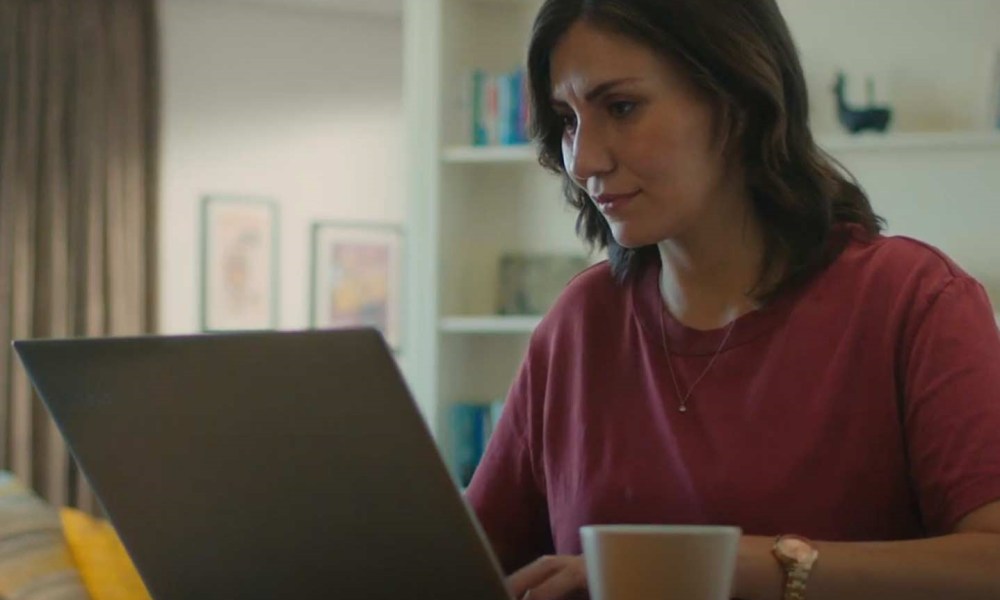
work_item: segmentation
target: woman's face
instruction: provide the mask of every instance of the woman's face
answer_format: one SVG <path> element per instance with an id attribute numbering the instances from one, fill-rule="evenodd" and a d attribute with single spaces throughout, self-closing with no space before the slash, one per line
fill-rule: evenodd
<path id="1" fill-rule="evenodd" d="M 575 183 L 584 189 L 608 222 L 615 240 L 622 246 L 632 248 L 689 236 L 693 227 L 723 210 L 735 186 L 714 136 L 714 111 L 711 103 L 678 66 L 627 37 L 603 31 L 581 20 L 572 26 L 555 47 L 551 59 L 552 96 L 555 111 L 564 121 L 562 148 L 565 169 Z"/>

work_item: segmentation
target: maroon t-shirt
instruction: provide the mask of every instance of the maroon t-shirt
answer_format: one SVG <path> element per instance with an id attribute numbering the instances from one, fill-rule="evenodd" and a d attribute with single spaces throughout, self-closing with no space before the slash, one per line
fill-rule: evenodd
<path id="1" fill-rule="evenodd" d="M 725 330 L 703 332 L 685 327 L 664 310 L 658 286 L 660 264 L 655 260 L 626 285 L 615 283 L 606 262 L 589 269 L 571 283 L 535 332 L 500 421 L 466 495 L 508 572 L 543 554 L 580 554 L 580 526 L 605 523 L 735 524 L 751 535 L 801 534 L 818 540 L 895 540 L 947 533 L 964 514 L 1000 497 L 1000 336 L 984 289 L 937 250 L 908 238 L 880 237 L 868 242 L 853 238 L 840 256 L 806 285 L 737 320 L 723 351 L 693 392 L 687 412 L 682 414 L 667 364 L 667 345 L 682 392 L 702 373 L 721 343 Z"/>

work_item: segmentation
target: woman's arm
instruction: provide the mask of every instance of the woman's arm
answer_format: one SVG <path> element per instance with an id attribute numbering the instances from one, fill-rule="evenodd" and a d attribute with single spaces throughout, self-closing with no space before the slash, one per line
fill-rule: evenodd
<path id="1" fill-rule="evenodd" d="M 995 600 L 1000 597 L 1000 500 L 977 509 L 961 520 L 951 535 L 912 541 L 855 543 L 816 543 L 820 556 L 810 575 L 806 589 L 806 600 L 883 600 L 887 598 L 905 598 L 909 600 Z M 772 538 L 746 536 L 741 541 L 733 595 L 744 600 L 781 600 L 784 580 L 783 572 L 771 554 Z"/>
<path id="2" fill-rule="evenodd" d="M 805 596 L 807 600 L 879 600 L 902 598 L 909 600 L 997 600 L 1000 596 L 1000 500 L 974 511 L 960 521 L 952 535 L 910 541 L 890 542 L 871 542 L 815 543 L 821 554 L 809 578 Z M 544 556 L 514 573 L 506 581 L 516 599 L 529 597 L 533 600 L 568 600 L 587 587 L 586 566 L 582 556 Z M 744 536 L 741 540 L 732 595 L 743 600 L 782 600 L 784 579 L 782 570 L 771 552 L 773 537 Z"/>

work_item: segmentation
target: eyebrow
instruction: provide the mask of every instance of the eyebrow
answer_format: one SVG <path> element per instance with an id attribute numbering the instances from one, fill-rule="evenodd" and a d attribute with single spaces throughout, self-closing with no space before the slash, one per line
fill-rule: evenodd
<path id="1" fill-rule="evenodd" d="M 593 102 L 602 96 L 607 94 L 616 87 L 623 84 L 638 81 L 640 78 L 633 77 L 631 78 L 621 78 L 601 83 L 586 93 L 585 97 L 585 101 L 589 103 Z M 569 104 L 563 100 L 553 99 L 553 104 L 563 106 Z"/>

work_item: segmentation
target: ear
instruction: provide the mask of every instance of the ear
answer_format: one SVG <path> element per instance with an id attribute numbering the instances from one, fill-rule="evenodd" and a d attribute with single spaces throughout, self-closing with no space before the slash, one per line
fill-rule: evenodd
<path id="1" fill-rule="evenodd" d="M 736 106 L 733 102 L 723 99 L 718 99 L 715 111 L 714 133 L 716 146 L 720 154 L 728 160 L 738 160 L 742 158 L 742 151 L 743 141 L 746 134 L 746 125 L 747 119 L 745 110 Z"/>

